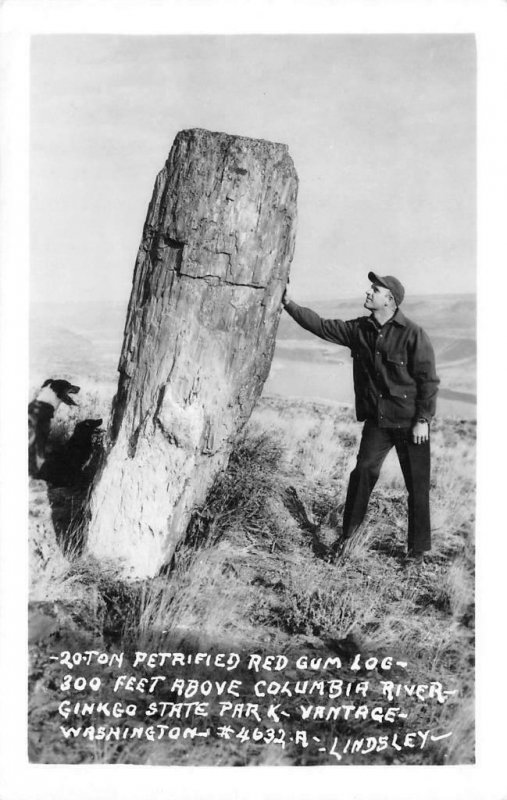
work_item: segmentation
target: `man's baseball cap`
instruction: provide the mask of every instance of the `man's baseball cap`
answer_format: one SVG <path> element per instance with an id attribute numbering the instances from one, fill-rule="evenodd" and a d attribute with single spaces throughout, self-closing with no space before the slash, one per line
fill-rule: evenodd
<path id="1" fill-rule="evenodd" d="M 398 279 L 392 276 L 379 276 L 370 271 L 368 274 L 368 278 L 372 283 L 377 284 L 389 289 L 394 299 L 397 306 L 399 306 L 404 299 L 405 291 L 404 287 Z"/>

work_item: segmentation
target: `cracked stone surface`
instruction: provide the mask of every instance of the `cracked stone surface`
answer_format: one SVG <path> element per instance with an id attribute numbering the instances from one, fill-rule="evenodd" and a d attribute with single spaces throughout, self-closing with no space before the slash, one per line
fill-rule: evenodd
<path id="1" fill-rule="evenodd" d="M 136 262 L 119 367 L 119 381 L 109 428 L 107 455 L 92 491 L 89 508 L 88 549 L 99 558 L 115 561 L 125 577 L 153 576 L 168 561 L 185 532 L 193 510 L 202 505 L 218 471 L 225 466 L 238 433 L 248 419 L 269 372 L 283 296 L 295 245 L 297 176 L 286 145 L 195 129 L 178 133 L 165 166 L 157 176 Z"/>

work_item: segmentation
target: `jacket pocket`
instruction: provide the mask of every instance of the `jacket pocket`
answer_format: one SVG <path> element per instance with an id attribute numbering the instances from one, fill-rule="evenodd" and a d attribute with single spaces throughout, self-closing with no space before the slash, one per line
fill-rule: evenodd
<path id="1" fill-rule="evenodd" d="M 406 357 L 404 353 L 398 354 L 386 354 L 385 359 L 390 366 L 402 368 L 406 368 L 407 360 L 406 362 Z"/>
<path id="2" fill-rule="evenodd" d="M 403 386 L 399 385 L 391 385 L 389 388 L 389 392 L 391 396 L 400 399 L 404 400 L 411 401 L 415 398 L 416 392 L 416 387 L 412 385 L 407 385 Z"/>
<path id="3" fill-rule="evenodd" d="M 384 366 L 386 373 L 387 380 L 389 385 L 396 384 L 408 385 L 412 383 L 412 379 L 408 371 L 406 354 L 402 352 L 400 353 L 396 353 L 386 354 L 384 358 Z"/>

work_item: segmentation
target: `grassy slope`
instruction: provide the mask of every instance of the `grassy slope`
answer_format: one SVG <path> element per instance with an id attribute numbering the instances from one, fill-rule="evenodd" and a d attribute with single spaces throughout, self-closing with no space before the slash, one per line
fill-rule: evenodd
<path id="1" fill-rule="evenodd" d="M 345 657 L 351 653 L 392 655 L 409 662 L 406 672 L 392 678 L 404 683 L 426 683 L 436 679 L 459 692 L 441 707 L 411 699 L 404 703 L 410 719 L 387 727 L 368 721 L 297 723 L 299 697 L 287 700 L 286 707 L 293 716 L 286 726 L 325 736 L 374 735 L 421 729 L 452 730 L 454 735 L 420 750 L 387 750 L 371 756 L 352 756 L 341 763 L 465 763 L 473 761 L 473 598 L 474 424 L 439 420 L 433 430 L 433 492 L 434 549 L 427 565 L 420 575 L 402 565 L 405 546 L 405 503 L 403 482 L 395 459 L 387 459 L 364 530 L 343 561 L 334 562 L 327 547 L 335 535 L 335 519 L 354 460 L 360 428 L 348 408 L 323 404 L 265 399 L 258 406 L 232 459 L 173 562 L 171 574 L 132 586 L 123 585 L 111 574 L 70 550 L 65 557 L 56 543 L 55 526 L 61 545 L 69 541 L 68 524 L 79 508 L 79 495 L 68 490 L 52 490 L 49 505 L 46 483 L 32 481 L 30 518 L 32 591 L 30 608 L 31 660 L 29 719 L 30 756 L 33 761 L 183 764 L 291 764 L 336 763 L 334 758 L 288 742 L 286 747 L 212 738 L 167 742 L 63 741 L 58 731 L 61 669 L 47 657 L 66 648 L 164 651 L 189 650 L 284 653 L 293 660 L 303 653 Z M 314 537 L 287 499 L 287 486 L 293 486 L 309 516 L 321 525 Z M 79 416 L 108 416 L 95 398 L 94 408 L 82 407 Z M 338 677 L 329 674 L 300 673 L 287 679 Z M 209 723 L 214 730 L 224 722 L 215 714 Z M 337 676 L 354 681 L 365 676 L 350 673 Z M 74 692 L 73 701 L 89 697 Z"/>

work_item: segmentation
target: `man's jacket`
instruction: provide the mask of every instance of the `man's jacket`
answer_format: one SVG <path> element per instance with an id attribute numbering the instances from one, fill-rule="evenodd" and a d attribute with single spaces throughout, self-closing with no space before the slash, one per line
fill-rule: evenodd
<path id="1" fill-rule="evenodd" d="M 411 427 L 420 417 L 429 421 L 434 416 L 439 380 L 436 374 L 434 352 L 428 337 L 422 329 L 404 316 L 398 308 L 393 318 L 380 327 L 373 316 L 364 316 L 351 320 L 324 320 L 310 309 L 301 307 L 291 301 L 285 307 L 287 311 L 299 325 L 323 339 L 350 348 L 352 357 L 357 420 L 369 419 L 386 428 L 396 428 Z"/>

